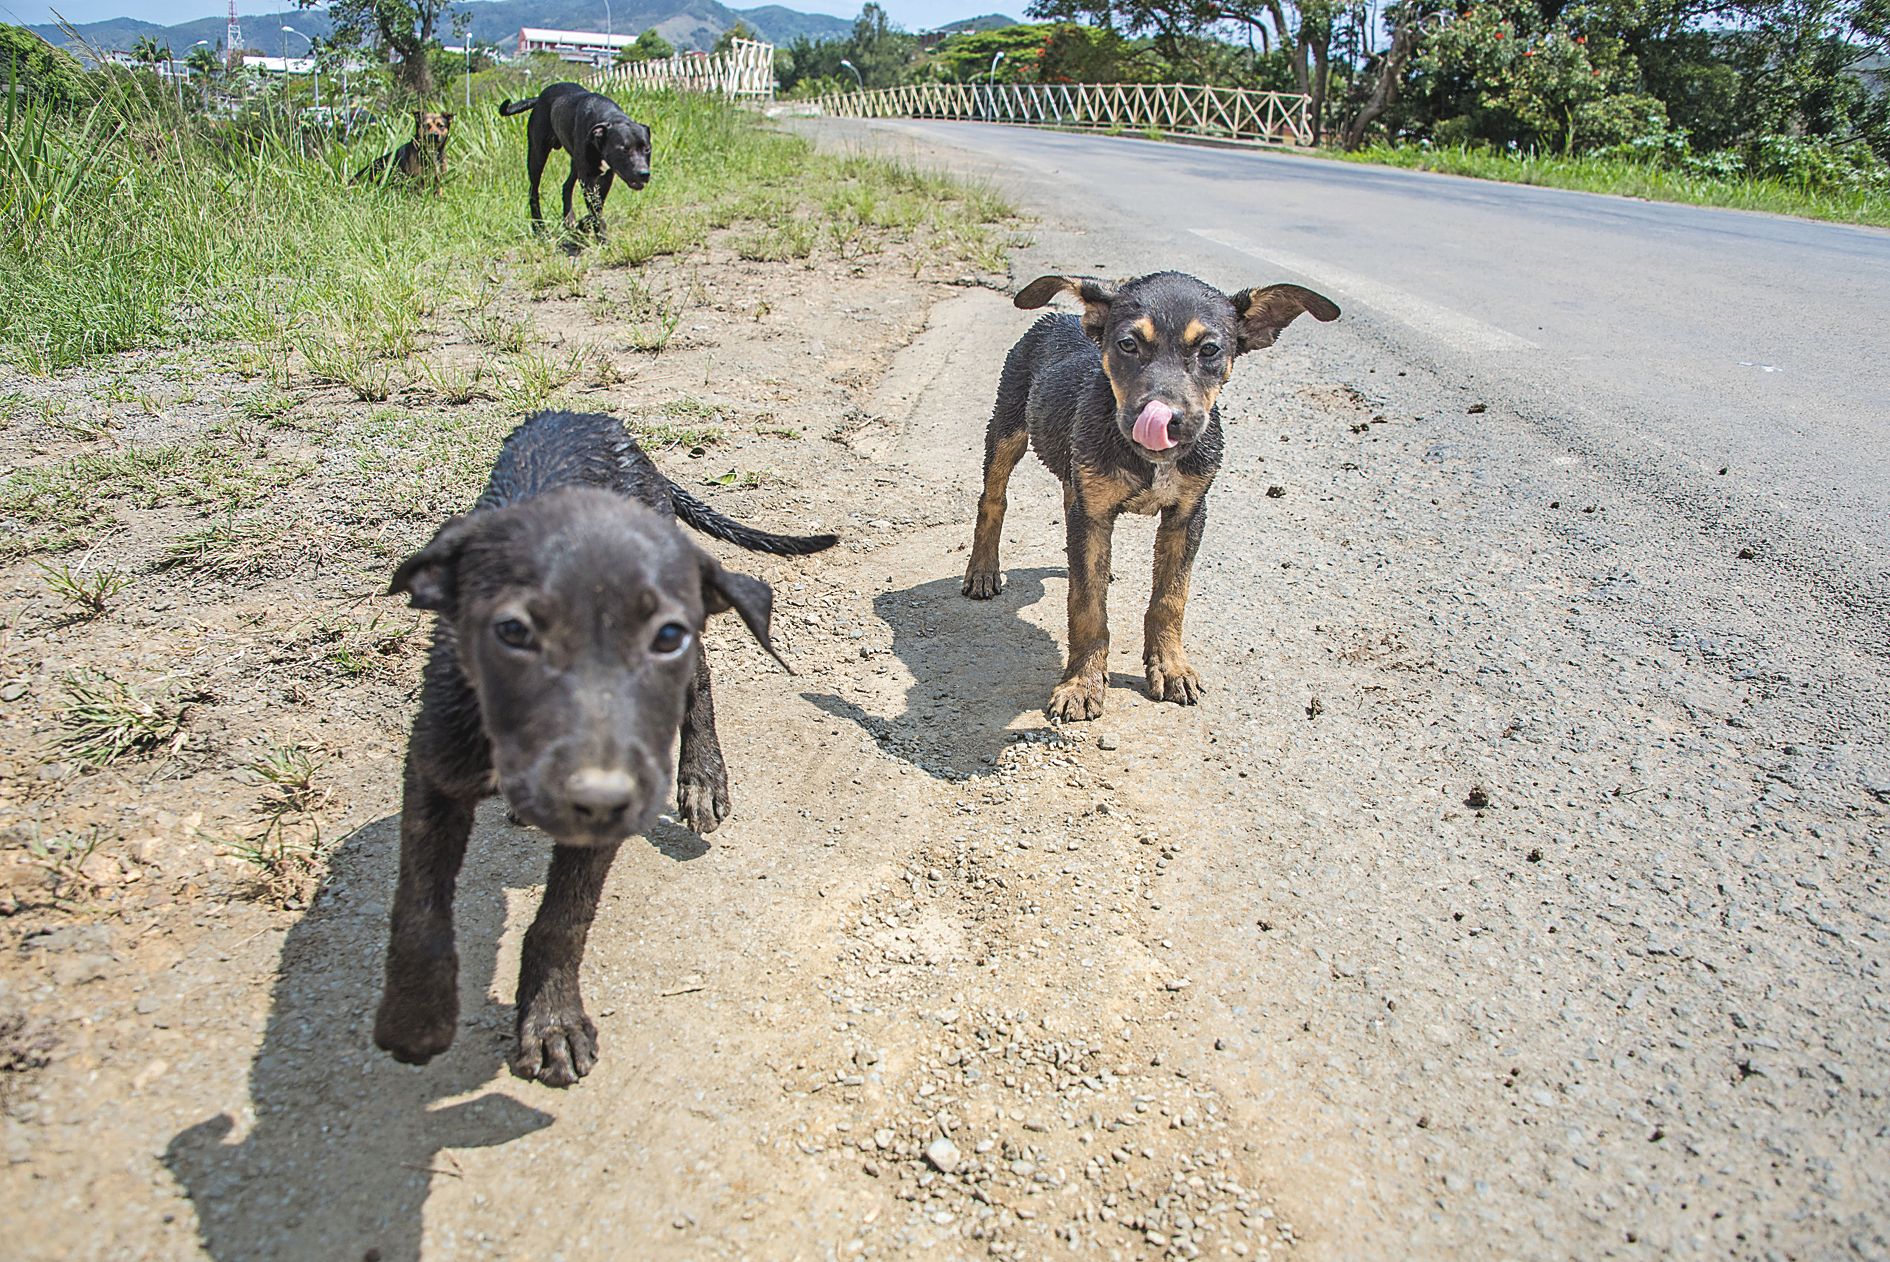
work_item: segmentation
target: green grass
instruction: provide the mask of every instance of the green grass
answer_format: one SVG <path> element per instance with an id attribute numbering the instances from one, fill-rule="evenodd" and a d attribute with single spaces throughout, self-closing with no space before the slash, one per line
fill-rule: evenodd
<path id="1" fill-rule="evenodd" d="M 1462 147 L 1441 148 L 1377 145 L 1353 152 L 1321 151 L 1319 156 L 1485 179 L 1696 205 L 1761 211 L 1849 223 L 1890 226 L 1890 195 L 1860 191 L 1844 193 L 1821 191 L 1771 179 L 1728 179 L 1692 174 L 1627 159 L 1502 153 Z"/>
<path id="2" fill-rule="evenodd" d="M 61 681 L 66 701 L 59 714 L 61 729 L 54 746 L 66 756 L 94 766 L 107 766 L 131 754 L 149 754 L 167 749 L 173 753 L 183 740 L 184 707 L 172 698 L 149 698 L 135 687 L 105 674 L 94 672 L 74 672 Z"/>
<path id="3" fill-rule="evenodd" d="M 37 564 L 51 593 L 74 607 L 76 619 L 87 620 L 101 616 L 107 611 L 111 600 L 130 582 L 129 577 L 117 569 L 107 568 L 87 572 L 83 560 L 77 568 L 67 565 L 53 565 L 42 561 Z"/>
<path id="4" fill-rule="evenodd" d="M 235 450 L 229 441 L 133 446 L 107 452 L 81 454 L 62 461 L 19 469 L 0 480 L 0 557 L 26 555 L 36 551 L 64 551 L 91 544 L 116 525 L 115 505 L 121 501 L 137 508 L 196 507 L 211 511 L 231 511 L 251 506 L 268 493 L 306 476 L 312 468 L 306 461 L 254 456 L 250 451 Z"/>
<path id="5" fill-rule="evenodd" d="M 173 570 L 229 581 L 252 579 L 263 574 L 270 560 L 276 555 L 287 527 L 271 520 L 240 520 L 230 517 L 203 527 L 186 531 L 168 540 L 156 569 Z"/>
<path id="6" fill-rule="evenodd" d="M 702 95 L 628 94 L 623 102 L 654 134 L 656 177 L 643 192 L 620 189 L 609 205 L 610 242 L 571 259 L 549 242 L 531 243 L 525 211 L 522 120 L 499 118 L 489 101 L 461 114 L 454 127 L 447 195 L 438 199 L 397 187 L 351 186 L 349 173 L 405 138 L 392 112 L 386 133 L 310 150 L 293 136 L 265 131 L 240 137 L 202 119 L 154 116 L 147 107 L 107 101 L 73 118 L 10 103 L 0 115 L 0 288 L 0 362 L 43 375 L 132 348 L 238 341 L 269 348 L 289 342 L 326 366 L 316 371 L 372 399 L 385 385 L 371 361 L 399 361 L 414 351 L 425 317 L 459 296 L 475 307 L 493 283 L 495 260 L 510 257 L 519 280 L 539 297 L 577 296 L 591 268 L 628 266 L 697 247 L 716 224 L 795 205 L 856 204 L 864 220 L 893 227 L 936 257 L 995 257 L 992 222 L 1010 212 L 993 194 L 879 160 L 816 154 L 805 140 L 769 130 L 752 115 Z M 756 248 L 765 257 L 805 257 L 817 233 L 798 218 Z M 523 350 L 513 329 L 474 327 L 474 336 L 507 351 Z"/>

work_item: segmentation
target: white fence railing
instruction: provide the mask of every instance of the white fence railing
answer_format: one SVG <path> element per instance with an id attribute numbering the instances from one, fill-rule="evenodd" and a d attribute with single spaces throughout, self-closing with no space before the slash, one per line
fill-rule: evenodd
<path id="1" fill-rule="evenodd" d="M 772 100 L 776 88 L 773 65 L 774 45 L 737 38 L 730 49 L 718 54 L 687 53 L 663 59 L 620 63 L 603 68 L 598 77 L 599 89 L 608 91 L 610 87 L 630 87 L 651 90 L 666 89 L 714 93 L 733 98 Z"/>
<path id="2" fill-rule="evenodd" d="M 977 85 L 930 83 L 823 96 L 816 102 L 827 115 L 861 118 L 905 117 L 987 121 L 1048 126 L 1147 131 L 1291 145 L 1312 144 L 1308 97 L 1301 94 L 1174 84 L 1011 84 Z"/>

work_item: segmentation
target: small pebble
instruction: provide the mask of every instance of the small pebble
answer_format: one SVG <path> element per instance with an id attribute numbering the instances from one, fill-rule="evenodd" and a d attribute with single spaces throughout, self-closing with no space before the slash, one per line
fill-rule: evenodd
<path id="1" fill-rule="evenodd" d="M 941 1136 L 930 1143 L 925 1150 L 925 1157 L 928 1163 L 941 1173 L 950 1174 L 957 1170 L 961 1161 L 961 1152 L 949 1138 Z"/>

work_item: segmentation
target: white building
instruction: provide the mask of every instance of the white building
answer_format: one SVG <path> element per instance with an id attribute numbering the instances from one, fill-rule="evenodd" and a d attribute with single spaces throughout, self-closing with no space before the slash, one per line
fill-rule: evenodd
<path id="1" fill-rule="evenodd" d="M 551 52 L 562 60 L 599 66 L 611 64 L 618 51 L 635 43 L 637 36 L 536 28 L 520 28 L 516 54 L 521 57 L 534 52 Z"/>
<path id="2" fill-rule="evenodd" d="M 313 59 L 306 57 L 287 57 L 244 54 L 242 59 L 244 68 L 266 74 L 307 75 L 315 67 Z"/>

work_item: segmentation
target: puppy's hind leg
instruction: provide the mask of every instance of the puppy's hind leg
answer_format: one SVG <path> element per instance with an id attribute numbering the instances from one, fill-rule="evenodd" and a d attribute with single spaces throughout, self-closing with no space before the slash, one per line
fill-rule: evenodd
<path id="1" fill-rule="evenodd" d="M 709 667 L 705 653 L 699 660 L 697 672 L 685 699 L 685 712 L 682 724 L 677 782 L 677 804 L 684 821 L 699 835 L 711 834 L 728 815 L 731 808 L 726 767 L 716 730 Z"/>
<path id="2" fill-rule="evenodd" d="M 979 502 L 973 542 L 961 593 L 977 600 L 991 599 L 1003 589 L 999 558 L 1001 532 L 1007 506 L 1008 480 L 1028 447 L 1023 384 L 1007 366 L 986 436 L 983 490 Z"/>
<path id="3" fill-rule="evenodd" d="M 619 847 L 555 846 L 542 907 L 525 935 L 517 1001 L 517 1045 L 508 1065 L 515 1076 L 557 1087 L 571 1086 L 594 1066 L 597 1054 L 596 1028 L 583 1008 L 579 984 L 579 971 L 589 931 L 607 875 Z"/>

